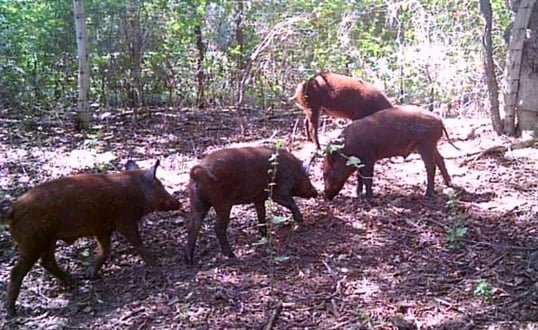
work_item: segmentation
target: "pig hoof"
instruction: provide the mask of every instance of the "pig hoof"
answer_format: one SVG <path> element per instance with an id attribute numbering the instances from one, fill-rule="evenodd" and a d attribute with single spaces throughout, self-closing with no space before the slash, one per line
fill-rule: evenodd
<path id="1" fill-rule="evenodd" d="M 226 251 L 228 252 L 223 252 L 223 256 L 224 255 L 230 259 L 237 259 L 234 253 L 230 251 Z"/>
<path id="2" fill-rule="evenodd" d="M 430 199 L 434 197 L 434 192 L 432 191 L 427 191 L 424 196 L 426 199 Z"/>

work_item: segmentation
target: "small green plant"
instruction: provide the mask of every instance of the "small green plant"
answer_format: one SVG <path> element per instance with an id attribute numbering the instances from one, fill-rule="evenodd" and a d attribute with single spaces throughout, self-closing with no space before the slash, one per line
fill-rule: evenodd
<path id="1" fill-rule="evenodd" d="M 492 287 L 490 283 L 486 280 L 482 279 L 477 284 L 474 291 L 474 295 L 483 297 L 489 300 L 493 299 L 494 295 Z"/>
<path id="2" fill-rule="evenodd" d="M 452 248 L 458 248 L 462 245 L 462 241 L 468 230 L 468 228 L 464 226 L 461 222 L 457 221 L 456 221 L 453 226 L 446 231 L 446 240 Z"/>
<path id="3" fill-rule="evenodd" d="M 188 319 L 189 317 L 189 315 L 190 303 L 186 303 L 182 304 L 179 310 L 179 314 L 176 316 L 180 319 Z"/>
<path id="4" fill-rule="evenodd" d="M 93 171 L 98 173 L 105 172 L 108 166 L 108 164 L 106 163 L 97 163 L 93 165 Z"/>
<path id="5" fill-rule="evenodd" d="M 447 194 L 449 198 L 449 199 L 446 203 L 447 207 L 451 213 L 455 213 L 460 205 L 460 203 L 457 197 L 457 195 L 454 189 L 449 189 L 451 190 L 447 190 Z"/>
<path id="6" fill-rule="evenodd" d="M 284 262 L 290 258 L 286 256 L 277 256 L 276 257 L 271 245 L 271 241 L 272 225 L 278 225 L 292 221 L 291 218 L 287 216 L 280 216 L 275 214 L 275 206 L 272 199 L 273 190 L 276 184 L 276 176 L 278 164 L 278 160 L 279 150 L 284 147 L 282 141 L 277 141 L 274 143 L 275 151 L 270 157 L 269 160 L 271 166 L 267 173 L 270 175 L 270 180 L 267 187 L 269 208 L 268 208 L 270 219 L 268 223 L 259 225 L 263 226 L 267 226 L 267 238 L 263 238 L 258 241 L 255 245 L 262 245 L 266 244 L 268 248 L 269 253 L 273 262 Z"/>
<path id="7" fill-rule="evenodd" d="M 338 138 L 338 139 L 327 145 L 325 149 L 325 153 L 328 154 L 332 154 L 332 153 L 336 152 L 341 156 L 346 159 L 346 166 L 353 166 L 357 168 L 358 169 L 364 166 L 359 158 L 354 156 L 348 156 L 342 152 L 343 147 L 344 149 L 344 144 L 342 138 Z"/>

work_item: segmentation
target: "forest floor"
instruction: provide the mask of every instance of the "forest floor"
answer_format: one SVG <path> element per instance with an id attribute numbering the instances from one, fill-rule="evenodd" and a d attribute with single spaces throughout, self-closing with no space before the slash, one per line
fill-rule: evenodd
<path id="1" fill-rule="evenodd" d="M 322 199 L 297 200 L 305 220 L 305 225 L 288 224 L 273 226 L 272 247 L 260 244 L 253 207 L 249 205 L 234 207 L 228 235 L 238 260 L 229 260 L 222 256 L 213 230 L 214 212 L 210 212 L 197 242 L 194 267 L 183 263 L 189 205 L 185 189 L 189 170 L 205 152 L 241 142 L 255 144 L 280 140 L 300 158 L 305 159 L 314 151 L 313 144 L 305 141 L 302 129 L 302 114 L 298 111 L 257 111 L 220 109 L 203 111 L 154 110 L 140 113 L 135 123 L 132 113 L 100 113 L 86 137 L 74 131 L 70 121 L 58 116 L 24 118 L 18 113 L 0 112 L 0 186 L 2 194 L 12 199 L 38 183 L 74 173 L 118 170 L 131 157 L 147 168 L 157 159 L 162 160 L 157 175 L 169 190 L 176 193 L 183 205 L 182 211 L 151 214 L 140 223 L 144 242 L 158 257 L 158 267 L 147 267 L 123 237 L 114 234 L 112 255 L 95 281 L 85 278 L 85 270 L 92 259 L 95 242 L 91 239 L 81 239 L 69 246 L 59 241 L 56 254 L 59 264 L 76 278 L 79 286 L 67 292 L 37 264 L 25 278 L 17 304 L 18 317 L 5 322 L 5 310 L 0 308 L 1 327 L 17 329 L 233 329 L 241 328 L 306 329 L 506 329 L 533 328 L 538 320 L 538 153 L 537 147 L 495 152 L 473 160 L 478 152 L 496 146 L 507 146 L 517 140 L 496 136 L 487 119 L 444 119 L 450 136 L 461 151 L 455 149 L 442 139 L 439 147 L 456 188 L 446 188 L 437 170 L 435 198 L 424 199 L 426 171 L 418 154 L 380 161 L 376 166 L 374 185 L 375 198 L 370 201 L 356 197 L 354 175 L 332 203 Z M 17 258 L 9 232 L 0 233 L 0 295 L 4 295 L 10 270 Z M 327 121 L 321 139 L 323 145 L 342 128 L 343 121 Z M 311 179 L 320 193 L 324 190 L 319 156 L 311 169 Z M 290 215 L 288 211 L 278 207 L 274 214 Z M 271 251 L 287 258 L 271 258 Z"/>

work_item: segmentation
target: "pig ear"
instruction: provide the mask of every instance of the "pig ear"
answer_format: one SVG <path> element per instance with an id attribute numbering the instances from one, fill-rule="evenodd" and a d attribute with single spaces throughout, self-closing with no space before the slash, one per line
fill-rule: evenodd
<path id="1" fill-rule="evenodd" d="M 144 175 L 145 175 L 146 178 L 151 180 L 156 178 L 156 170 L 160 163 L 160 160 L 157 160 L 154 166 L 147 170 Z"/>
<path id="2" fill-rule="evenodd" d="M 128 170 L 132 170 L 139 169 L 139 167 L 134 160 L 128 160 L 125 165 L 125 169 Z"/>

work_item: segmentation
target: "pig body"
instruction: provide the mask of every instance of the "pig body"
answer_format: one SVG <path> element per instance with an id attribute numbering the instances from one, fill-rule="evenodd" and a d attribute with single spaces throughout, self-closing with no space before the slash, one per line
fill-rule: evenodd
<path id="1" fill-rule="evenodd" d="M 32 189 L 18 198 L 7 212 L 5 221 L 19 251 L 19 258 L 11 271 L 6 300 L 6 310 L 9 318 L 15 314 L 15 302 L 18 296 L 22 280 L 38 259 L 41 259 L 41 265 L 65 285 L 70 286 L 74 283 L 69 275 L 58 267 L 54 254 L 57 240 L 62 240 L 70 244 L 80 237 L 94 236 L 98 243 L 98 250 L 95 261 L 88 270 L 88 275 L 94 277 L 102 265 L 110 255 L 111 247 L 111 234 L 116 230 L 125 236 L 141 255 L 146 263 L 151 264 L 154 259 L 142 244 L 138 228 L 138 222 L 144 215 L 157 210 L 167 211 L 179 209 L 180 205 L 165 189 L 155 175 L 158 162 L 150 170 L 140 170 L 132 160 L 125 164 L 128 170 L 117 174 L 84 174 L 61 178 L 44 183 Z"/>
<path id="2" fill-rule="evenodd" d="M 188 186 L 191 210 L 190 225 L 188 232 L 188 243 L 185 258 L 187 263 L 192 264 L 196 239 L 204 218 L 211 207 L 215 209 L 217 216 L 215 227 L 216 233 L 223 254 L 229 257 L 235 257 L 227 239 L 226 232 L 230 217 L 230 212 L 233 205 L 254 203 L 256 209 L 258 220 L 260 224 L 259 231 L 264 237 L 268 233 L 265 224 L 265 201 L 268 197 L 268 190 L 273 175 L 267 172 L 272 168 L 269 159 L 275 153 L 275 149 L 263 147 L 245 147 L 216 150 L 201 160 L 200 164 L 193 167 L 190 173 L 191 178 Z M 317 196 L 317 192 L 310 182 L 306 170 L 302 165 L 301 161 L 285 150 L 279 150 L 277 161 L 278 163 L 273 187 L 272 198 L 275 202 L 289 209 L 292 213 L 295 221 L 302 222 L 302 215 L 292 197 L 312 198 Z"/>
<path id="3" fill-rule="evenodd" d="M 372 85 L 364 81 L 347 76 L 331 73 L 318 73 L 308 80 L 298 85 L 295 94 L 291 99 L 296 99 L 299 105 L 303 110 L 305 114 L 304 126 L 307 137 L 316 144 L 317 148 L 320 148 L 318 137 L 319 116 L 321 112 L 325 113 L 331 116 L 353 120 L 359 119 L 386 108 L 392 108 L 392 104 L 384 94 Z"/>
<path id="4" fill-rule="evenodd" d="M 440 170 L 446 186 L 451 186 L 451 180 L 446 168 L 443 158 L 438 152 L 437 143 L 444 133 L 448 135 L 440 117 L 424 109 L 414 106 L 399 106 L 394 108 L 383 110 L 369 116 L 353 122 L 343 130 L 344 146 L 342 150 L 326 155 L 323 167 L 323 172 L 325 184 L 325 197 L 330 200 L 339 192 L 350 175 L 358 169 L 353 166 L 346 166 L 346 159 L 341 155 L 358 157 L 364 166 L 358 170 L 358 177 L 357 195 L 362 194 L 363 184 L 366 185 L 366 197 L 372 197 L 372 179 L 375 162 L 381 159 L 396 156 L 407 157 L 412 151 L 417 150 L 425 164 L 427 175 L 427 184 L 426 195 L 431 196 L 434 192 L 434 179 L 436 165 Z"/>

